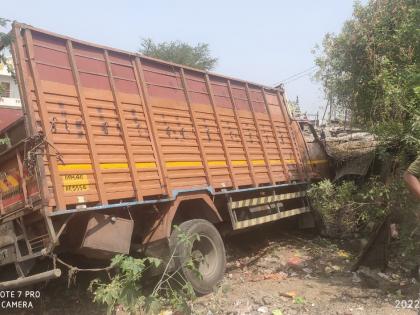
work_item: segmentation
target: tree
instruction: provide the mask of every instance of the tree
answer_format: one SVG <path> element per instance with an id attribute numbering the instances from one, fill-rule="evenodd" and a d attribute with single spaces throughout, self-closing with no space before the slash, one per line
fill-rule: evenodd
<path id="1" fill-rule="evenodd" d="M 322 44 L 322 50 L 318 50 L 316 60 L 319 69 L 315 77 L 322 82 L 326 96 L 335 107 L 342 110 L 349 109 L 354 124 L 372 129 L 380 136 L 388 139 L 394 137 L 394 139 L 407 147 L 415 147 L 420 148 L 420 130 L 419 126 L 420 118 L 420 75 L 418 62 L 420 49 L 420 42 L 417 29 L 420 21 L 420 10 L 417 0 L 371 0 L 364 6 L 357 2 L 354 4 L 353 18 L 347 21 L 338 35 L 326 34 Z"/>
<path id="2" fill-rule="evenodd" d="M 0 29 L 0 64 L 2 64 L 6 66 L 11 73 L 13 73 L 11 65 L 7 62 L 7 59 L 4 52 L 6 48 L 10 45 L 11 39 L 10 35 L 8 33 L 2 32 Z M 10 22 L 11 21 L 4 18 L 0 18 L 0 28 L 6 28 Z M 3 92 L 3 88 L 1 84 L 0 86 L 0 94 L 1 96 Z"/>
<path id="3" fill-rule="evenodd" d="M 152 39 L 148 38 L 143 40 L 139 52 L 147 56 L 148 56 L 188 66 L 204 70 L 209 70 L 213 69 L 217 62 L 217 58 L 212 58 L 210 54 L 209 45 L 205 43 L 200 43 L 195 46 L 192 46 L 187 43 L 179 41 L 175 41 L 156 43 Z"/>
<path id="4" fill-rule="evenodd" d="M 0 31 L 0 62 L 5 63 L 5 57 L 3 52 L 1 48 L 3 47 L 5 48 L 9 46 L 10 44 L 11 39 L 9 34 L 4 32 Z M 10 20 L 4 18 L 0 18 L 0 28 L 6 28 L 10 22 Z"/>

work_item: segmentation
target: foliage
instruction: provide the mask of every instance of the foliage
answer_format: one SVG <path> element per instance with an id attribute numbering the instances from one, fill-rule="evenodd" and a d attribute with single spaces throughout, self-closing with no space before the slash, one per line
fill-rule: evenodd
<path id="1" fill-rule="evenodd" d="M 0 145 L 10 145 L 11 143 L 11 142 L 10 138 L 6 137 L 2 138 L 0 138 Z"/>
<path id="2" fill-rule="evenodd" d="M 0 31 L 0 47 L 5 47 L 5 48 L 9 46 L 11 42 L 11 37 L 9 33 L 4 32 Z M 0 18 L 0 29 L 3 28 L 7 28 L 10 22 L 10 20 L 2 18 Z M 0 48 L 0 63 L 6 64 L 7 66 L 6 58 L 3 51 Z"/>
<path id="3" fill-rule="evenodd" d="M 117 272 L 110 282 L 106 283 L 98 279 L 93 280 L 90 285 L 89 289 L 94 295 L 94 302 L 102 303 L 107 305 L 107 313 L 110 314 L 118 307 L 123 307 L 124 311 L 133 314 L 141 310 L 148 314 L 157 314 L 163 309 L 170 308 L 183 314 L 189 314 L 191 311 L 191 303 L 195 298 L 195 293 L 190 283 L 181 275 L 181 268 L 185 267 L 194 272 L 200 274 L 196 268 L 196 263 L 191 258 L 186 261 L 183 266 L 179 266 L 175 271 L 169 272 L 170 267 L 173 262 L 177 248 L 175 248 L 172 252 L 168 262 L 166 264 L 162 275 L 152 289 L 142 284 L 143 277 L 149 269 L 161 267 L 162 262 L 160 259 L 148 257 L 144 258 L 135 258 L 124 255 L 118 255 L 113 258 L 112 262 L 112 266 L 116 268 Z M 190 235 L 180 232 L 178 235 L 178 242 L 177 246 L 187 246 L 199 238 L 197 234 Z"/>
<path id="4" fill-rule="evenodd" d="M 294 304 L 304 304 L 305 302 L 305 301 L 304 297 L 298 296 L 296 296 L 293 301 Z"/>
<path id="5" fill-rule="evenodd" d="M 399 142 L 406 148 L 420 148 L 420 105 L 420 75 L 418 62 L 420 46 L 420 39 L 418 27 L 420 20 L 420 9 L 417 0 L 371 0 L 364 6 L 357 1 L 354 6 L 353 18 L 347 21 L 338 35 L 326 34 L 322 44 L 322 49 L 317 51 L 316 64 L 320 67 L 315 77 L 322 82 L 326 96 L 339 110 L 350 110 L 353 123 L 370 128 L 379 135 L 381 139 L 393 140 Z"/>
<path id="6" fill-rule="evenodd" d="M 204 70 L 210 70 L 214 68 L 217 62 L 217 58 L 212 58 L 210 54 L 209 45 L 205 43 L 200 43 L 195 46 L 192 46 L 187 43 L 179 41 L 173 41 L 157 43 L 148 38 L 142 40 L 140 51 L 144 55 L 192 67 Z"/>
<path id="7" fill-rule="evenodd" d="M 0 65 L 1 64 L 5 65 L 8 69 L 9 72 L 13 74 L 14 73 L 12 65 L 9 63 L 4 52 L 5 48 L 9 47 L 9 46 L 11 42 L 11 37 L 9 33 L 3 32 L 1 30 L 3 28 L 7 28 L 10 22 L 10 20 L 3 18 L 0 17 Z M 4 92 L 3 88 L 0 84 L 0 96 Z"/>
<path id="8" fill-rule="evenodd" d="M 374 223 L 379 221 L 392 211 L 399 211 L 405 208 L 408 202 L 408 194 L 401 180 L 394 180 L 390 185 L 385 185 L 376 178 L 371 178 L 370 180 L 359 187 L 353 181 L 345 181 L 335 184 L 328 180 L 324 180 L 312 186 L 308 193 L 313 206 L 319 213 L 323 222 L 325 230 L 324 234 L 334 237 L 348 237 L 355 233 L 368 233 Z"/>

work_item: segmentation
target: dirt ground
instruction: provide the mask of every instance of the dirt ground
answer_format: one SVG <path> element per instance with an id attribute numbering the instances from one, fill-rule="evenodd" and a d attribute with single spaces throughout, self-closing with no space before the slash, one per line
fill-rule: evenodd
<path id="1" fill-rule="evenodd" d="M 276 226 L 272 226 L 268 232 L 260 230 L 234 237 L 228 243 L 229 261 L 227 275 L 219 290 L 211 295 L 199 298 L 194 305 L 194 309 L 197 314 L 291 314 L 382 314 L 417 314 L 414 304 L 412 309 L 397 308 L 398 301 L 419 299 L 419 286 L 403 266 L 391 261 L 389 269 L 383 273 L 362 268 L 366 273 L 353 273 L 349 271 L 355 259 L 355 254 L 348 250 L 343 244 L 335 243 L 311 233 L 282 233 L 276 231 Z M 369 277 L 372 273 L 376 277 Z"/>
<path id="2" fill-rule="evenodd" d="M 283 225 L 275 224 L 229 237 L 226 241 L 228 264 L 226 275 L 221 285 L 214 293 L 198 298 L 193 305 L 193 314 L 271 314 L 275 315 L 326 314 L 348 315 L 353 314 L 418 314 L 420 286 L 410 275 L 407 268 L 398 261 L 391 261 L 388 270 L 383 273 L 369 270 L 365 273 L 353 273 L 349 271 L 356 254 L 343 243 L 331 241 L 309 232 L 286 231 Z M 79 275 L 77 285 L 67 289 L 66 279 L 52 282 L 40 288 L 41 298 L 34 300 L 35 309 L 16 312 L 22 314 L 47 314 L 51 315 L 84 314 L 105 314 L 105 308 L 91 302 L 92 296 L 87 290 L 88 284 L 93 275 Z M 10 310 L 6 310 L 3 314 L 11 314 Z M 366 276 L 370 272 L 374 277 Z"/>

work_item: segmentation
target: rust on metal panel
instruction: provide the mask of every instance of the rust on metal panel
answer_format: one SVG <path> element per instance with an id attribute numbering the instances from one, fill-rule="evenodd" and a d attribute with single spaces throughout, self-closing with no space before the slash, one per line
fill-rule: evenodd
<path id="1" fill-rule="evenodd" d="M 229 94 L 232 104 L 235 120 L 238 126 L 238 129 L 242 144 L 244 148 L 246 158 L 250 174 L 251 179 L 254 186 L 258 186 L 258 184 L 255 177 L 255 174 L 252 161 L 250 157 L 249 151 L 244 135 L 239 116 L 237 110 L 233 94 L 231 84 L 229 79 L 227 83 Z"/>
<path id="2" fill-rule="evenodd" d="M 207 158 L 205 154 L 204 149 L 203 142 L 201 138 L 201 134 L 197 120 L 196 116 L 192 107 L 191 100 L 188 89 L 188 86 L 185 78 L 185 74 L 183 68 L 180 68 L 180 74 L 183 87 L 189 111 L 192 121 L 195 135 L 200 153 L 201 159 L 203 162 L 205 172 L 207 180 L 208 185 L 213 186 L 213 183 L 210 172 Z"/>
<path id="3" fill-rule="evenodd" d="M 272 184 L 275 184 L 276 181 L 275 181 L 271 167 L 271 165 L 263 139 L 259 123 L 256 116 L 253 106 L 249 89 L 248 83 L 246 83 L 245 86 L 246 94 L 252 114 L 257 133 L 263 153 L 266 167 L 268 171 L 269 177 L 270 179 Z"/>
<path id="4" fill-rule="evenodd" d="M 136 198 L 139 200 L 144 200 L 141 192 L 138 174 L 135 163 L 131 144 L 129 140 L 128 133 L 127 124 L 124 118 L 124 114 L 122 108 L 122 104 L 119 98 L 118 93 L 116 90 L 115 83 L 113 75 L 111 68 L 111 64 L 109 58 L 108 51 L 104 49 L 104 55 L 110 83 L 113 96 L 115 104 L 115 107 L 121 129 L 122 136 L 127 157 L 131 176 L 132 180 L 133 187 L 136 193 Z"/>
<path id="5" fill-rule="evenodd" d="M 287 180 L 288 181 L 290 182 L 290 175 L 288 167 L 285 158 L 284 154 L 283 154 L 281 145 L 277 136 L 276 130 L 274 122 L 270 108 L 268 104 L 267 99 L 264 88 L 261 88 L 262 93 L 264 102 L 269 118 L 271 126 L 275 141 L 278 151 L 282 164 L 283 170 Z"/>
<path id="6" fill-rule="evenodd" d="M 65 209 L 64 194 L 63 189 L 58 172 L 58 165 L 57 160 L 55 156 L 56 153 L 51 149 L 51 145 L 54 145 L 52 138 L 50 126 L 47 126 L 47 121 L 49 121 L 47 109 L 43 106 L 39 106 L 39 113 L 41 117 L 41 121 L 45 133 L 45 137 L 48 142 L 46 146 L 46 151 L 48 155 L 48 160 L 50 165 L 49 169 L 52 176 L 51 176 L 56 204 L 56 208 L 61 209 L 59 210 Z M 24 38 L 28 55 L 29 64 L 34 81 L 34 85 L 35 93 L 40 104 L 45 104 L 45 101 L 42 88 L 41 80 L 38 76 L 37 64 L 36 63 L 33 51 L 32 35 L 30 31 L 24 31 Z"/>
<path id="7" fill-rule="evenodd" d="M 234 188 L 238 188 L 235 177 L 234 169 L 232 165 L 232 161 L 226 141 L 221 122 L 221 119 L 219 114 L 215 105 L 213 92 L 211 86 L 209 76 L 206 72 L 205 76 L 205 80 L 206 86 L 208 92 L 211 105 L 214 113 L 215 119 L 220 136 L 223 150 L 225 158 L 227 162 L 228 169 L 231 180 L 232 183 Z"/>
<path id="8" fill-rule="evenodd" d="M 103 205 L 108 203 L 105 192 L 97 151 L 92 129 L 92 122 L 86 105 L 86 101 L 80 81 L 80 77 L 78 68 L 75 60 L 72 41 L 68 40 L 66 42 L 66 46 L 75 83 L 76 90 L 77 96 L 80 106 L 82 118 L 85 123 L 86 137 L 89 149 L 89 153 L 93 166 L 93 173 L 97 190 L 99 200 Z"/>
<path id="9" fill-rule="evenodd" d="M 278 90 L 276 94 L 278 99 L 280 108 L 286 124 L 286 128 L 290 139 L 293 153 L 295 159 L 299 174 L 302 180 L 304 179 L 304 173 L 302 169 L 301 161 L 298 154 L 296 146 L 296 142 L 294 141 L 292 133 L 291 134 L 290 117 L 287 108 L 285 108 L 286 104 L 284 100 L 284 97 Z"/>
<path id="10" fill-rule="evenodd" d="M 166 193 L 170 196 L 172 195 L 171 187 L 169 181 L 167 169 L 164 157 L 161 149 L 162 147 L 159 140 L 158 133 L 154 120 L 153 111 L 152 107 L 150 103 L 148 92 L 144 76 L 143 67 L 140 59 L 141 58 L 137 57 L 135 58 L 136 70 L 141 87 L 144 101 L 144 106 L 148 120 L 149 124 L 152 129 L 152 136 L 153 142 L 159 157 L 158 161 L 158 165 L 160 168 L 160 174 L 162 174 L 162 179 Z"/>

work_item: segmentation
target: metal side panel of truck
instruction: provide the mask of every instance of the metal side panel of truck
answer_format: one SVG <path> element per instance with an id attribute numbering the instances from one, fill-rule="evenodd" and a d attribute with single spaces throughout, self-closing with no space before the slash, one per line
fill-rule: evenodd
<path id="1" fill-rule="evenodd" d="M 192 279 L 195 290 L 205 294 L 223 275 L 225 259 L 223 244 L 217 229 L 223 223 L 228 223 L 231 229 L 236 230 L 309 212 L 304 191 L 310 181 L 322 177 L 320 165 L 327 163 L 324 156 L 318 154 L 314 161 L 302 136 L 299 124 L 289 116 L 283 90 L 260 85 L 66 37 L 23 24 L 13 23 L 11 49 L 23 106 L 23 117 L 2 131 L 0 137 L 8 137 L 11 141 L 0 146 L 0 264 L 3 281 L 0 288 L 26 285 L 60 276 L 60 269 L 48 269 L 34 274 L 32 267 L 37 260 L 54 260 L 54 255 L 66 252 L 79 254 L 88 259 L 108 259 L 118 253 L 129 253 L 140 248 L 152 252 L 162 244 L 170 247 L 174 224 L 204 236 L 194 246 L 217 267 L 204 269 L 202 282 Z"/>

